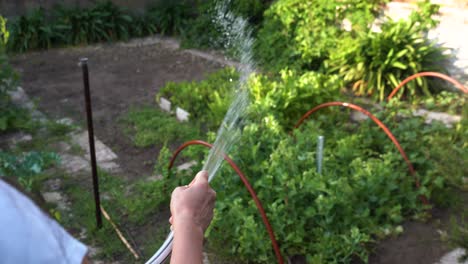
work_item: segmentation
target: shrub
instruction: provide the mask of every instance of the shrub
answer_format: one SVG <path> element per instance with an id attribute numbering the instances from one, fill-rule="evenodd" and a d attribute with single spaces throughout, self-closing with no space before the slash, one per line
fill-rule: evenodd
<path id="1" fill-rule="evenodd" d="M 276 70 L 286 67 L 298 69 L 317 70 L 322 68 L 322 64 L 330 55 L 338 40 L 349 33 L 340 28 L 345 18 L 352 20 L 357 26 L 370 25 L 374 20 L 378 5 L 387 1 L 362 1 L 352 0 L 346 1 L 330 0 L 308 1 L 298 0 L 281 0 L 274 3 L 265 13 L 265 17 L 261 28 L 258 33 L 256 48 L 257 57 L 265 66 Z"/>
<path id="2" fill-rule="evenodd" d="M 18 107 L 11 102 L 10 92 L 16 87 L 18 79 L 17 73 L 13 69 L 9 63 L 8 58 L 5 52 L 6 46 L 8 43 L 9 37 L 9 33 L 6 28 L 6 19 L 0 16 L 0 110 L 1 114 L 0 119 L 0 132 L 24 127 L 29 119 L 29 113 L 25 110 Z"/>
<path id="3" fill-rule="evenodd" d="M 223 37 L 223 31 L 218 22 L 219 15 L 216 8 L 222 5 L 227 10 L 235 15 L 248 21 L 250 26 L 256 31 L 257 28 L 263 20 L 263 13 L 270 5 L 272 1 L 268 0 L 239 0 L 235 1 L 213 0 L 208 1 L 198 1 L 196 9 L 196 16 L 190 19 L 182 36 L 182 45 L 185 47 L 208 48 L 224 50 L 227 50 L 230 56 L 234 54 L 229 53 L 228 47 L 229 41 Z"/>
<path id="4" fill-rule="evenodd" d="M 315 105 L 339 96 L 340 80 L 339 76 L 328 76 L 314 72 L 299 73 L 292 70 L 283 70 L 278 78 L 268 78 L 263 75 L 253 76 L 248 83 L 252 102 L 248 110 L 249 114 L 242 123 L 243 131 L 242 137 L 229 153 L 251 182 L 264 206 L 275 231 L 284 256 L 304 255 L 309 263 L 350 263 L 356 259 L 366 260 L 375 240 L 404 231 L 401 224 L 406 217 L 424 217 L 425 207 L 419 201 L 418 196 L 423 194 L 433 201 L 443 201 L 450 193 L 450 187 L 459 185 L 466 170 L 461 157 L 464 149 L 466 133 L 460 125 L 455 132 L 440 124 L 426 125 L 422 117 L 410 117 L 411 110 L 403 111 L 399 102 L 393 101 L 377 114 L 392 131 L 410 157 L 422 185 L 419 190 L 414 187 L 415 179 L 409 175 L 407 166 L 396 149 L 379 127 L 369 120 L 359 123 L 350 122 L 348 113 L 336 109 L 331 111 L 323 110 L 290 137 L 288 133 L 299 117 Z M 239 179 L 228 166 L 223 166 L 212 183 L 213 188 L 218 192 L 215 217 L 208 231 L 208 245 L 216 252 L 241 261 L 266 263 L 274 261 L 271 245 L 255 206 Z M 326 138 L 322 175 L 316 172 L 316 137 L 323 134 Z M 203 87 L 203 95 L 218 87 L 206 81 L 191 83 L 190 92 Z M 189 150 L 185 153 L 190 160 L 203 161 L 200 151 Z M 177 98 L 177 86 L 166 86 L 164 92 Z M 187 96 L 190 105 L 197 105 L 204 101 L 203 97 L 199 99 Z M 210 113 L 205 106 L 197 114 L 203 121 Z M 209 132 L 208 138 L 214 142 L 215 135 Z"/>
<path id="5" fill-rule="evenodd" d="M 438 11 L 438 7 L 427 2 L 420 6 L 424 11 L 415 11 L 408 20 L 393 21 L 389 19 L 383 23 L 381 32 L 374 32 L 370 29 L 366 32 L 356 32 L 357 37 L 347 37 L 339 41 L 327 62 L 329 67 L 328 71 L 339 73 L 347 83 L 353 84 L 353 90 L 358 95 L 371 95 L 381 101 L 405 78 L 415 73 L 426 71 L 432 71 L 445 72 L 444 62 L 448 57 L 443 55 L 444 49 L 427 39 L 427 31 L 437 23 L 430 17 Z M 427 78 L 421 78 L 406 85 L 399 94 L 415 95 L 421 92 L 418 88 L 427 96 L 431 95 Z"/>
<path id="6" fill-rule="evenodd" d="M 186 110 L 191 114 L 191 118 L 200 124 L 211 129 L 216 129 L 221 122 L 229 106 L 239 75 L 233 68 L 226 68 L 209 75 L 205 80 L 199 82 L 195 81 L 191 82 L 168 82 L 160 91 L 156 97 L 156 101 L 161 97 L 166 97 L 171 101 L 173 106 L 178 106 Z"/>
<path id="7" fill-rule="evenodd" d="M 186 0 L 177 0 L 175 1 L 158 1 L 156 5 L 152 6 L 148 9 L 146 13 L 149 19 L 146 23 L 152 24 L 156 26 L 158 32 L 162 34 L 169 35 L 177 35 L 183 33 L 184 30 L 187 24 L 187 20 L 194 16 L 191 4 Z"/>

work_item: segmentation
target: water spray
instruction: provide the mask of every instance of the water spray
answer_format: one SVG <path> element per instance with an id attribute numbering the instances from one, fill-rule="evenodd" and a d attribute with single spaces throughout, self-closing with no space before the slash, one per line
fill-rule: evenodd
<path id="1" fill-rule="evenodd" d="M 224 38 L 226 42 L 225 48 L 233 48 L 237 49 L 240 56 L 240 65 L 238 69 L 240 76 L 237 90 L 234 95 L 234 99 L 217 133 L 217 137 L 212 147 L 202 169 L 207 171 L 209 176 L 208 182 L 212 181 L 222 162 L 225 158 L 225 154 L 229 151 L 232 145 L 240 139 L 241 130 L 239 124 L 242 117 L 243 117 L 248 106 L 248 92 L 246 85 L 248 78 L 254 71 L 255 67 L 252 58 L 253 39 L 251 37 L 251 31 L 248 27 L 248 22 L 244 19 L 236 16 L 227 10 L 227 2 L 218 5 L 215 8 L 216 13 L 215 22 L 222 27 Z M 172 245 L 174 237 L 173 231 L 171 231 L 163 244 L 159 249 L 146 263 L 160 264 L 166 260 L 172 251 Z"/>

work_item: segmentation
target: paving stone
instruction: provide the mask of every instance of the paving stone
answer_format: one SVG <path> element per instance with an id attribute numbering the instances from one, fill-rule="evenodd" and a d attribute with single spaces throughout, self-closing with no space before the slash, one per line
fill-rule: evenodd
<path id="1" fill-rule="evenodd" d="M 425 124 L 429 124 L 435 121 L 439 121 L 443 123 L 448 127 L 453 127 L 451 126 L 455 123 L 459 123 L 461 120 L 461 116 L 451 115 L 446 113 L 440 112 L 434 112 L 423 109 L 420 109 L 413 111 L 413 115 L 416 116 L 421 116 L 425 117 Z"/>
<path id="2" fill-rule="evenodd" d="M 111 161 L 117 159 L 117 155 L 108 147 L 101 141 L 95 137 L 95 142 L 96 158 L 99 163 L 104 162 Z M 86 155 L 84 156 L 90 161 L 88 132 L 87 131 L 83 131 L 83 132 L 73 134 L 72 137 L 72 141 L 78 145 L 84 150 L 86 151 Z"/>
<path id="3" fill-rule="evenodd" d="M 104 162 L 98 163 L 98 166 L 104 170 L 110 172 L 120 172 L 121 170 L 120 166 L 116 163 L 112 161 L 108 161 Z"/>
<path id="4" fill-rule="evenodd" d="M 90 171 L 90 162 L 84 158 L 79 156 L 67 154 L 60 154 L 62 160 L 61 165 L 62 169 L 63 167 L 68 173 L 72 174 L 76 173 L 80 171 Z"/>
<path id="5" fill-rule="evenodd" d="M 352 111 L 350 115 L 351 120 L 355 121 L 356 122 L 360 122 L 368 119 L 369 117 L 366 115 L 358 111 Z"/>
<path id="6" fill-rule="evenodd" d="M 177 165 L 177 169 L 178 171 L 187 170 L 196 165 L 198 163 L 195 161 L 189 161 L 191 162 L 187 162 L 178 166 Z"/>
<path id="7" fill-rule="evenodd" d="M 56 123 L 57 123 L 70 126 L 71 125 L 73 124 L 73 120 L 69 118 L 63 118 L 56 121 Z"/>
<path id="8" fill-rule="evenodd" d="M 203 264 L 210 264 L 209 257 L 208 259 L 208 254 L 204 252 L 203 253 Z"/>
<path id="9" fill-rule="evenodd" d="M 70 151 L 71 149 L 71 148 L 70 144 L 69 144 L 65 142 L 62 141 L 58 143 L 58 150 L 60 153 L 64 153 Z"/>
<path id="10" fill-rule="evenodd" d="M 60 210 L 65 211 L 69 210 L 69 207 L 66 198 L 62 196 L 62 194 L 58 192 L 45 192 L 41 194 L 43 196 L 45 201 L 49 203 L 55 204 Z"/>
<path id="11" fill-rule="evenodd" d="M 187 121 L 189 120 L 189 116 L 190 114 L 188 112 L 181 108 L 177 107 L 176 110 L 176 116 L 178 120 L 182 122 Z"/>
<path id="12" fill-rule="evenodd" d="M 62 180 L 58 178 L 53 178 L 55 179 L 50 179 L 46 181 L 45 181 L 43 185 L 45 190 L 50 191 L 57 191 L 61 189 L 62 185 Z"/>
<path id="13" fill-rule="evenodd" d="M 18 132 L 13 134 L 12 135 L 7 137 L 6 141 L 10 143 L 8 144 L 10 147 L 10 148 L 15 146 L 19 143 L 31 141 L 32 140 L 32 136 L 29 134 L 22 132 Z"/>
<path id="14" fill-rule="evenodd" d="M 163 178 L 163 176 L 161 175 L 153 175 L 151 176 L 146 178 L 146 181 L 150 182 L 159 181 L 157 180 L 162 180 Z"/>
<path id="15" fill-rule="evenodd" d="M 444 255 L 440 260 L 441 261 L 434 263 L 437 264 L 468 264 L 468 261 L 460 262 L 458 260 L 460 257 L 464 255 L 464 250 L 460 248 L 458 248 Z"/>
<path id="16" fill-rule="evenodd" d="M 161 109 L 167 112 L 170 112 L 171 110 L 171 102 L 167 99 L 163 97 L 161 97 L 159 101 L 159 105 Z"/>

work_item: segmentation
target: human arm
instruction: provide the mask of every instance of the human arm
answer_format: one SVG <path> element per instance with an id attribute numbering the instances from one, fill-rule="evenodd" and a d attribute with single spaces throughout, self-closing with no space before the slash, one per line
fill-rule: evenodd
<path id="1" fill-rule="evenodd" d="M 208 175 L 206 171 L 202 171 L 197 174 L 195 178 L 189 186 L 178 187 L 173 191 L 171 199 L 171 222 L 174 234 L 174 239 L 171 260 L 171 264 L 188 263 L 202 263 L 203 235 L 206 229 L 209 225 L 213 216 L 213 211 L 216 194 L 210 187 L 208 181 Z"/>

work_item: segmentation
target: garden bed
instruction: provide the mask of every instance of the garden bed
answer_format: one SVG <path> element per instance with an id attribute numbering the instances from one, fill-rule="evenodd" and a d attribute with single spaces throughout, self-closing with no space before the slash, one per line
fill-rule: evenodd
<path id="1" fill-rule="evenodd" d="M 159 148 L 136 148 L 124 132 L 119 121 L 131 108 L 154 103 L 154 94 L 168 81 L 200 80 L 207 74 L 222 67 L 219 63 L 200 58 L 161 44 L 153 44 L 149 45 L 121 45 L 117 44 L 101 45 L 79 48 L 57 49 L 46 51 L 23 54 L 12 57 L 11 62 L 21 75 L 21 85 L 28 95 L 33 98 L 37 98 L 39 109 L 52 118 L 56 119 L 71 118 L 81 124 L 85 124 L 85 119 L 83 89 L 81 70 L 77 65 L 79 58 L 86 57 L 90 59 L 90 79 L 96 136 L 116 152 L 119 158 L 118 163 L 122 164 L 126 175 L 130 178 L 135 179 L 151 175 Z"/>

